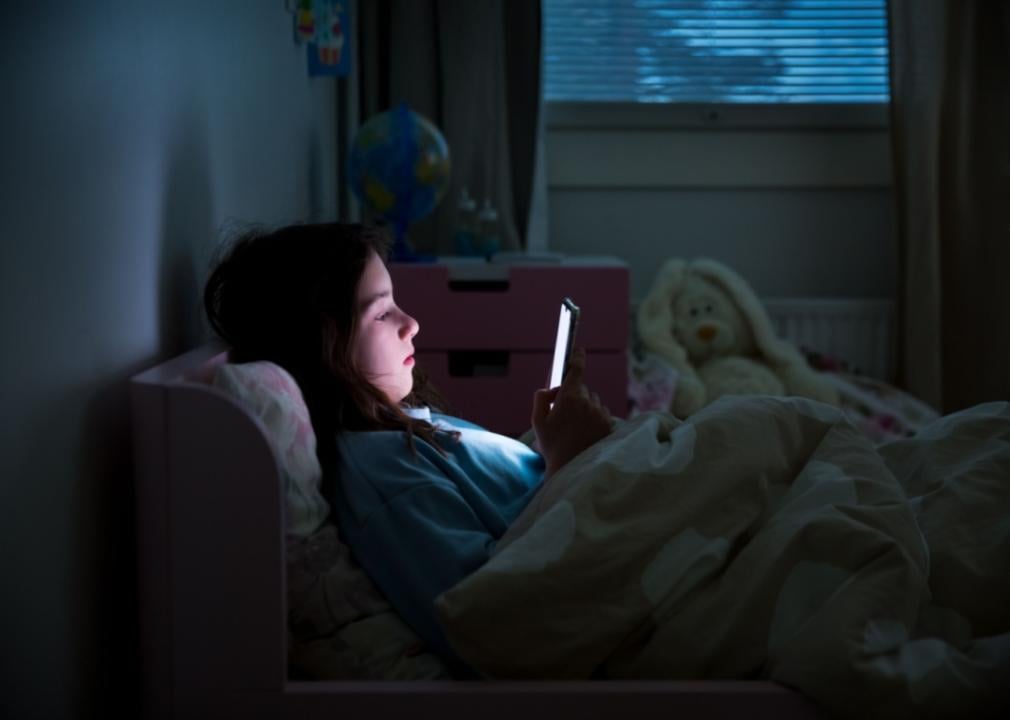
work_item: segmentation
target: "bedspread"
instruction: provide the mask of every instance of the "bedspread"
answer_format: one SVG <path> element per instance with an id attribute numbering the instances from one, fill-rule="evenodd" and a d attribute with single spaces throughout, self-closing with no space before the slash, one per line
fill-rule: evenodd
<path id="1" fill-rule="evenodd" d="M 683 422 L 663 412 L 640 415 L 573 460 L 544 487 L 481 569 L 439 597 L 436 605 L 448 637 L 462 658 L 491 678 L 769 678 L 800 691 L 839 717 L 972 716 L 1003 706 L 1010 686 L 1010 404 L 990 403 L 939 419 L 914 436 L 875 447 L 834 408 L 802 399 L 753 396 L 723 398 Z"/>

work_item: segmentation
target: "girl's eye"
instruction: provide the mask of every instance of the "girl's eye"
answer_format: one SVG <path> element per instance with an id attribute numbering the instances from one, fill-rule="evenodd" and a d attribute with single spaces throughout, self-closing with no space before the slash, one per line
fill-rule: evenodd
<path id="1" fill-rule="evenodd" d="M 378 321 L 383 321 L 387 319 L 390 314 L 387 310 L 386 312 L 381 313 L 377 318 Z"/>
<path id="2" fill-rule="evenodd" d="M 691 308 L 690 311 L 690 316 L 694 317 L 698 315 L 698 311 L 699 312 L 697 308 Z"/>
<path id="3" fill-rule="evenodd" d="M 713 308 L 712 307 L 711 305 L 706 305 L 705 311 L 708 313 L 711 313 Z"/>

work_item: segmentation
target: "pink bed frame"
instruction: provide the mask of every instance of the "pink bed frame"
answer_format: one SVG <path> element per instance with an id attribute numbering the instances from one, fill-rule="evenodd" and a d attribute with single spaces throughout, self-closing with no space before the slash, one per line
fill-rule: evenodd
<path id="1" fill-rule="evenodd" d="M 312 718 L 420 716 L 490 720 L 541 717 L 653 717 L 658 711 L 673 717 L 817 718 L 822 716 L 803 696 L 767 681 L 412 682 L 294 681 L 287 678 L 285 588 L 284 516 L 278 460 L 260 422 L 208 382 L 215 367 L 228 359 L 221 346 L 203 346 L 133 377 L 131 384 L 135 454 L 143 716 L 149 718 Z"/>

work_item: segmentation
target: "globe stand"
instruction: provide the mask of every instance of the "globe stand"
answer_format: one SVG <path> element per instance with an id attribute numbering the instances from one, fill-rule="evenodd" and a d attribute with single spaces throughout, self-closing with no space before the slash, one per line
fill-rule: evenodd
<path id="1" fill-rule="evenodd" d="M 390 254 L 390 262 L 405 263 L 428 263 L 435 262 L 436 258 L 434 255 L 415 252 L 410 246 L 406 239 L 406 233 L 398 228 L 396 232 L 394 242 Z"/>
<path id="2" fill-rule="evenodd" d="M 429 254 L 416 253 L 408 246 L 405 244 L 401 246 L 394 245 L 391 251 L 390 258 L 390 262 L 403 263 L 432 263 L 436 261 L 436 256 Z"/>

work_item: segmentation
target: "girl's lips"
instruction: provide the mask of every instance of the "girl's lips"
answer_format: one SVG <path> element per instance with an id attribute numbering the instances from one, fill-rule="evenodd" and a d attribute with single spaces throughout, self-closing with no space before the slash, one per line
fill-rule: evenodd
<path id="1" fill-rule="evenodd" d="M 415 361 L 414 359 L 414 355 L 410 355 L 404 360 L 404 364 L 407 365 L 413 365 Z"/>

